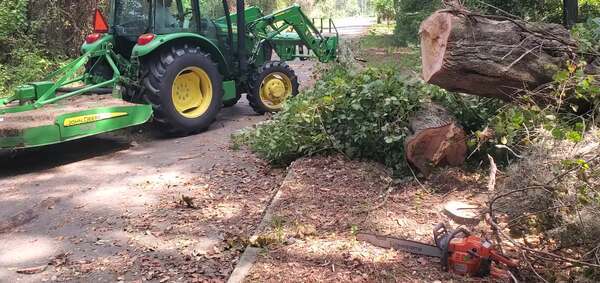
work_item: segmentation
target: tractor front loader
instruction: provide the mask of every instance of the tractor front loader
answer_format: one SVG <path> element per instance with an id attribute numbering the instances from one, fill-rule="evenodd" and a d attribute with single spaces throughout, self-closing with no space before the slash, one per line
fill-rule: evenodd
<path id="1" fill-rule="evenodd" d="M 209 128 L 221 108 L 235 105 L 244 92 L 255 111 L 259 113 L 280 111 L 285 101 L 298 94 L 298 80 L 294 72 L 284 61 L 314 57 L 323 62 L 335 61 L 338 42 L 337 31 L 325 37 L 296 5 L 266 16 L 256 7 L 246 8 L 242 0 L 237 0 L 236 13 L 232 13 L 226 0 L 111 0 L 105 15 L 97 9 L 94 16 L 94 33 L 87 36 L 81 49 L 83 55 L 41 81 L 17 87 L 13 95 L 0 100 L 0 149 L 14 149 L 49 145 L 133 126 L 153 121 L 165 134 L 179 136 L 198 133 Z M 272 60 L 272 52 L 276 52 L 280 60 Z"/>

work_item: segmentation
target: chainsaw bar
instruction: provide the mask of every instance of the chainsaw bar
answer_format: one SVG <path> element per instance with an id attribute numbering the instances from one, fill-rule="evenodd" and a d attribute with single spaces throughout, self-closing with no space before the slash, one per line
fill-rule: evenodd
<path id="1" fill-rule="evenodd" d="M 357 236 L 357 240 L 366 242 L 376 246 L 388 249 L 392 248 L 396 250 L 422 255 L 436 257 L 442 257 L 442 252 L 438 247 L 431 245 L 419 242 L 414 241 L 395 238 L 393 237 L 383 236 L 365 233 L 358 233 Z"/>

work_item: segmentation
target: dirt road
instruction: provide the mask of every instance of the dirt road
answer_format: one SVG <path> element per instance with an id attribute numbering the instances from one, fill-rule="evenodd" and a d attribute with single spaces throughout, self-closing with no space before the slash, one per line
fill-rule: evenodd
<path id="1" fill-rule="evenodd" d="M 108 282 L 137 280 L 172 281 L 221 281 L 226 279 L 235 265 L 246 239 L 260 221 L 263 211 L 285 174 L 284 170 L 272 168 L 247 151 L 230 149 L 229 136 L 236 131 L 263 121 L 266 117 L 256 115 L 243 99 L 239 105 L 222 111 L 217 121 L 209 131 L 195 136 L 176 139 L 163 139 L 148 126 L 122 136 L 111 134 L 39 149 L 12 153 L 0 153 L 0 282 L 79 281 L 100 281 Z M 353 37 L 363 33 L 372 21 L 362 20 L 340 25 L 341 36 Z M 313 83 L 310 77 L 314 62 L 291 62 L 305 88 Z"/>

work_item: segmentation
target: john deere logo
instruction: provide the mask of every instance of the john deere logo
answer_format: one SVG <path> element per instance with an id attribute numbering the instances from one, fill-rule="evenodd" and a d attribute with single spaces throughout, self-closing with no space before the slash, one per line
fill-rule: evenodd
<path id="1" fill-rule="evenodd" d="M 65 119 L 64 122 L 64 127 L 68 127 L 100 121 L 119 117 L 127 116 L 129 114 L 125 112 L 114 112 L 112 113 L 103 113 L 79 116 Z"/>

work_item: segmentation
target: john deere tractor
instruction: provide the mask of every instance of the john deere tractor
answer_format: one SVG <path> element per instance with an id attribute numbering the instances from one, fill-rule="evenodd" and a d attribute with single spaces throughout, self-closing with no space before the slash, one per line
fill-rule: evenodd
<path id="1" fill-rule="evenodd" d="M 266 15 L 257 7 L 244 7 L 244 1 L 238 0 L 235 7 L 230 7 L 226 0 L 112 0 L 103 12 L 96 10 L 94 17 L 94 33 L 87 36 L 81 50 L 83 55 L 50 75 L 44 80 L 17 87 L 13 95 L 0 100 L 0 149 L 26 148 L 58 143 L 141 124 L 152 120 L 165 134 L 180 136 L 198 133 L 207 129 L 215 119 L 221 108 L 235 105 L 244 92 L 255 111 L 259 113 L 275 112 L 281 110 L 285 101 L 298 93 L 298 79 L 294 72 L 284 61 L 314 57 L 323 63 L 336 59 L 338 36 L 332 21 L 333 31 L 326 36 L 322 33 L 323 23 L 319 30 L 297 5 Z M 279 59 L 273 60 L 275 52 Z"/>

